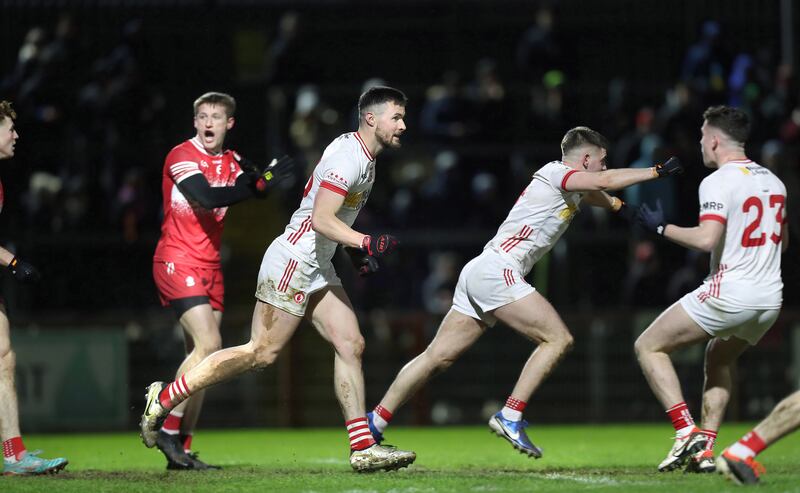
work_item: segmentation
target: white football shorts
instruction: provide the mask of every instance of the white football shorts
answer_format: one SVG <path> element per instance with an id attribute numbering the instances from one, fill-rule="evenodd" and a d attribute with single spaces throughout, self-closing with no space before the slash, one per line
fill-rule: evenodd
<path id="1" fill-rule="evenodd" d="M 491 327 L 496 323 L 497 319 L 490 313 L 494 310 L 518 300 L 535 291 L 533 287 L 525 281 L 523 274 L 519 270 L 519 266 L 509 258 L 487 249 L 482 254 L 468 262 L 462 270 L 456 287 L 453 302 L 453 309 L 468 316 L 482 321 Z"/>
<path id="2" fill-rule="evenodd" d="M 679 302 L 690 317 L 705 331 L 713 337 L 719 337 L 726 340 L 733 336 L 745 340 L 751 345 L 755 345 L 771 327 L 778 317 L 781 309 L 769 308 L 760 309 L 735 307 L 727 303 L 722 299 L 707 295 L 708 287 L 704 284 L 681 298 Z"/>
<path id="3" fill-rule="evenodd" d="M 289 313 L 302 317 L 305 313 L 309 296 L 315 292 L 329 286 L 341 285 L 341 281 L 337 275 L 330 260 L 321 267 L 316 267 L 304 261 L 277 240 L 271 243 L 265 253 L 260 267 L 255 297 L 261 301 L 269 304 Z"/>

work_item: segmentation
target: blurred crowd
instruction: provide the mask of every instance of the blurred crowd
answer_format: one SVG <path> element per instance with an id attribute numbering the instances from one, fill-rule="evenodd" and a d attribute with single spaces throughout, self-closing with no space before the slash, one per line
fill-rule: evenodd
<path id="1" fill-rule="evenodd" d="M 564 132 L 575 125 L 590 125 L 614 143 L 609 153 L 611 167 L 647 167 L 670 156 L 678 156 L 688 167 L 685 177 L 642 184 L 624 191 L 623 198 L 633 204 L 661 202 L 669 220 L 686 225 L 696 221 L 698 184 L 705 174 L 698 149 L 701 114 L 708 105 L 729 104 L 747 109 L 753 120 L 753 134 L 746 151 L 751 158 L 774 170 L 792 192 L 800 190 L 800 92 L 796 68 L 782 61 L 776 51 L 756 46 L 750 52 L 730 52 L 727 41 L 735 34 L 711 19 L 700 26 L 694 43 L 674 48 L 685 52 L 681 65 L 664 69 L 664 92 L 646 95 L 623 75 L 608 78 L 593 121 L 587 121 L 580 100 L 580 73 L 565 61 L 575 59 L 575 43 L 560 31 L 557 4 L 544 3 L 534 13 L 530 27 L 516 34 L 515 52 L 476 56 L 471 73 L 444 67 L 438 79 L 409 82 L 369 78 L 361 89 L 385 83 L 404 89 L 411 98 L 405 148 L 381 157 L 376 187 L 357 224 L 363 229 L 395 231 L 407 247 L 399 305 L 420 306 L 437 315 L 447 311 L 461 265 L 482 249 L 536 169 L 560 156 L 558 145 Z M 26 227 L 41 235 L 102 231 L 129 243 L 152 237 L 159 227 L 161 165 L 168 149 L 190 135 L 188 118 L 184 130 L 173 134 L 164 120 L 187 108 L 168 109 L 167 80 L 139 19 L 124 23 L 116 41 L 94 59 L 84 56 L 87 36 L 80 36 L 74 18 L 64 14 L 54 26 L 31 26 L 18 52 L 16 67 L 1 75 L 0 95 L 15 102 L 26 160 L 35 165 L 25 172 L 20 198 Z M 295 186 L 285 192 L 285 213 L 292 212 L 306 177 L 328 143 L 340 133 L 356 129 L 355 88 L 346 99 L 307 63 L 298 62 L 313 33 L 302 29 L 303 15 L 287 11 L 269 27 L 258 82 L 266 107 L 266 132 L 263 154 L 287 151 L 301 164 Z M 707 271 L 707 256 L 666 246 L 602 212 L 585 210 L 552 256 L 549 272 L 535 271 L 538 280 L 550 278 L 557 293 L 556 267 L 581 256 L 580 249 L 606 248 L 621 285 L 616 295 L 600 292 L 564 302 L 605 301 L 641 306 L 662 306 L 698 284 Z M 595 264 L 571 279 L 594 284 L 593 277 L 610 274 Z M 788 214 L 797 232 L 798 200 L 788 199 Z M 354 288 L 368 298 L 374 285 L 361 283 Z M 369 283 L 398 283 L 380 278 Z M 264 112 L 258 107 L 238 110 Z"/>

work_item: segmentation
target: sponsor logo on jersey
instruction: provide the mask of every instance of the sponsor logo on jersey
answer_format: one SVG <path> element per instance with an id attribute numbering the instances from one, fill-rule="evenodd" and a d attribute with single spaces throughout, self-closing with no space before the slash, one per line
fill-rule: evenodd
<path id="1" fill-rule="evenodd" d="M 185 280 L 186 286 L 188 287 L 192 287 L 196 285 L 196 283 L 195 279 L 191 276 L 187 276 Z"/>
<path id="2" fill-rule="evenodd" d="M 574 215 L 576 214 L 577 210 L 577 206 L 572 204 L 567 204 L 566 207 L 558 212 L 558 216 L 561 220 L 566 221 L 571 220 Z"/>
<path id="3" fill-rule="evenodd" d="M 344 201 L 344 206 L 353 209 L 361 209 L 366 202 L 369 195 L 369 190 L 364 190 L 364 191 L 352 193 L 348 193 Z"/>
<path id="4" fill-rule="evenodd" d="M 172 262 L 166 262 L 166 271 L 168 275 L 170 275 L 174 274 L 175 270 L 175 264 Z"/>
<path id="5" fill-rule="evenodd" d="M 208 168 L 209 166 L 209 165 L 205 160 L 201 160 L 200 163 L 200 167 L 204 168 Z"/>
<path id="6" fill-rule="evenodd" d="M 701 206 L 701 210 L 709 210 L 720 211 L 724 210 L 724 204 L 718 202 L 712 201 L 706 201 L 708 202 L 704 202 Z"/>
<path id="7" fill-rule="evenodd" d="M 328 170 L 325 175 L 324 180 L 332 183 L 339 186 L 345 190 L 347 190 L 350 185 L 347 179 L 342 176 L 337 170 Z"/>
<path id="8" fill-rule="evenodd" d="M 298 292 L 293 296 L 294 301 L 298 304 L 302 304 L 305 300 L 306 296 L 304 292 Z"/>

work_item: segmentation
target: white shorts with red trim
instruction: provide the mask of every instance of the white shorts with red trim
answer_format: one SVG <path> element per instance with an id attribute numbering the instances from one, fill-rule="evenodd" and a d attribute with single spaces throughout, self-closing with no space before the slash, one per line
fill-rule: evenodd
<path id="1" fill-rule="evenodd" d="M 751 345 L 755 345 L 772 326 L 778 317 L 781 309 L 769 308 L 760 309 L 736 307 L 715 296 L 709 296 L 709 288 L 707 284 L 703 284 L 695 290 L 685 295 L 678 301 L 690 317 L 705 331 L 713 337 L 719 337 L 726 340 L 733 336 L 746 341 Z"/>
<path id="2" fill-rule="evenodd" d="M 518 300 L 535 291 L 533 287 L 525 281 L 523 274 L 519 270 L 519 266 L 510 259 L 491 250 L 485 250 L 482 254 L 467 263 L 460 273 L 453 300 L 453 309 L 468 316 L 482 321 L 492 327 L 498 320 L 490 313 L 496 309 Z"/>
<path id="3" fill-rule="evenodd" d="M 278 241 L 273 241 L 265 253 L 260 267 L 255 297 L 261 301 L 269 304 L 289 313 L 302 317 L 305 313 L 309 296 L 315 292 L 329 286 L 341 285 L 341 281 L 334 270 L 332 263 L 328 261 L 326 265 L 318 267 L 311 265 L 295 255 Z"/>

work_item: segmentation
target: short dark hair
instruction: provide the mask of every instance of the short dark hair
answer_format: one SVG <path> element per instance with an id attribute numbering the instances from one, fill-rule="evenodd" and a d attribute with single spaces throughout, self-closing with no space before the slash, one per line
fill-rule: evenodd
<path id="1" fill-rule="evenodd" d="M 732 139 L 742 144 L 746 142 L 749 137 L 751 129 L 751 125 L 749 117 L 746 112 L 738 108 L 722 105 L 709 107 L 703 114 L 703 117 L 709 126 L 712 126 L 722 131 Z"/>
<path id="2" fill-rule="evenodd" d="M 565 134 L 561 142 L 562 153 L 565 155 L 572 150 L 587 144 L 595 146 L 607 150 L 609 149 L 609 142 L 603 135 L 596 131 L 584 126 L 580 126 L 571 129 Z"/>
<path id="3" fill-rule="evenodd" d="M 207 92 L 196 99 L 193 105 L 195 115 L 197 115 L 199 106 L 203 104 L 216 105 L 222 106 L 225 108 L 227 117 L 233 117 L 236 109 L 236 102 L 234 98 L 228 94 L 219 92 Z"/>
<path id="4" fill-rule="evenodd" d="M 406 95 L 401 91 L 397 89 L 385 86 L 377 86 L 367 89 L 360 97 L 358 103 L 359 118 L 363 119 L 369 108 L 381 104 L 388 102 L 393 102 L 398 105 L 405 107 L 408 101 Z"/>
<path id="5" fill-rule="evenodd" d="M 16 119 L 16 113 L 12 107 L 11 101 L 2 100 L 0 103 L 0 124 L 7 117 L 12 120 Z"/>

